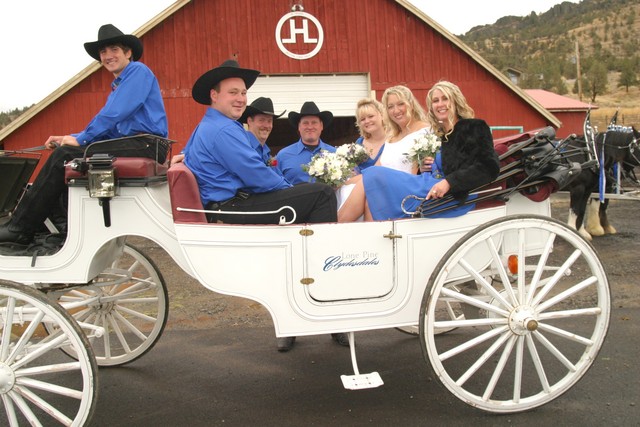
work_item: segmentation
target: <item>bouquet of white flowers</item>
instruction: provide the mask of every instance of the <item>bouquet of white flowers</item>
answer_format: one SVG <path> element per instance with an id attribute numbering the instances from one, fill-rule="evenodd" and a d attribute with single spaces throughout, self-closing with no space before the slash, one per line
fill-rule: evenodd
<path id="1" fill-rule="evenodd" d="M 355 143 L 344 144 L 337 148 L 336 154 L 345 158 L 354 167 L 365 161 L 369 159 L 369 156 L 366 151 L 363 145 Z"/>
<path id="2" fill-rule="evenodd" d="M 435 154 L 440 150 L 441 144 L 439 137 L 432 133 L 423 134 L 414 140 L 414 144 L 409 150 L 407 157 L 410 161 L 420 165 L 425 157 L 435 157 Z"/>
<path id="3" fill-rule="evenodd" d="M 314 155 L 308 164 L 302 166 L 303 170 L 307 171 L 311 178 L 315 178 L 317 182 L 325 183 L 334 187 L 339 187 L 352 175 L 353 167 L 352 163 L 347 160 L 344 156 L 324 150 L 321 150 L 319 154 Z"/>
<path id="4" fill-rule="evenodd" d="M 301 167 L 318 182 L 324 183 L 330 185 L 335 188 L 339 187 L 354 174 L 354 167 L 370 158 L 361 144 L 351 143 L 342 145 L 333 153 L 323 150 L 318 154 L 314 155 L 309 163 Z"/>

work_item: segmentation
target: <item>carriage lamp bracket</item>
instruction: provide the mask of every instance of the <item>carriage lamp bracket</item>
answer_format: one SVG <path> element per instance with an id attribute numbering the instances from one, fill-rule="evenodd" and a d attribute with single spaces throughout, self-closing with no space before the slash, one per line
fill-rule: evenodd
<path id="1" fill-rule="evenodd" d="M 110 227 L 111 223 L 110 210 L 110 201 L 116 194 L 116 179 L 113 163 L 116 158 L 108 154 L 96 154 L 86 160 L 88 168 L 87 172 L 88 178 L 89 193 L 91 198 L 98 198 L 102 208 L 105 227 Z"/>

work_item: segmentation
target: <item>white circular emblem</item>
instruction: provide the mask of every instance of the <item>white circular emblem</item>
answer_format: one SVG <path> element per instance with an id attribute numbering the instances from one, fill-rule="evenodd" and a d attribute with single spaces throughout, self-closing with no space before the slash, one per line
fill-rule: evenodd
<path id="1" fill-rule="evenodd" d="M 312 15 L 308 13 L 299 11 L 294 11 L 283 16 L 278 23 L 275 32 L 275 36 L 278 47 L 284 54 L 291 58 L 301 60 L 308 59 L 316 55 L 320 50 L 323 44 L 324 35 L 322 27 L 319 21 Z M 286 44 L 298 44 L 298 36 L 302 36 L 302 43 L 315 46 L 312 50 L 307 53 L 301 54 L 294 53 L 288 50 Z M 311 38 L 309 31 L 309 22 L 316 26 L 318 34 L 318 38 Z M 281 35 L 281 31 L 283 26 L 287 21 L 289 24 L 289 37 L 284 39 Z M 300 21 L 294 18 L 302 18 Z M 298 28 L 296 25 L 300 25 Z"/>

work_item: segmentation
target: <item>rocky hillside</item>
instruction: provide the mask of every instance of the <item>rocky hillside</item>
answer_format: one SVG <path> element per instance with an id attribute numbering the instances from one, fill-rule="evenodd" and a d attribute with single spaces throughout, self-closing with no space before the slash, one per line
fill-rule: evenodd
<path id="1" fill-rule="evenodd" d="M 512 69 L 523 73 L 518 84 L 523 88 L 541 88 L 565 95 L 578 95 L 577 75 L 579 62 L 582 85 L 583 101 L 594 102 L 619 93 L 636 93 L 639 84 L 637 71 L 640 64 L 640 3 L 636 0 L 583 0 L 579 3 L 564 2 L 541 14 L 534 13 L 525 17 L 505 16 L 493 24 L 475 27 L 460 37 L 467 44 L 503 72 Z"/>

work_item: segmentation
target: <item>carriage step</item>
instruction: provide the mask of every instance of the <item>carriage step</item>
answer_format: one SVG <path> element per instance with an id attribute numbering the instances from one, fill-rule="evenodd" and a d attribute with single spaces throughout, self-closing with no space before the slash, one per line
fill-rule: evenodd
<path id="1" fill-rule="evenodd" d="M 347 389 L 354 390 L 372 388 L 378 387 L 384 384 L 378 372 L 374 372 L 366 374 L 360 374 L 357 364 L 355 346 L 355 338 L 353 332 L 348 332 L 349 343 L 354 375 L 341 375 L 341 379 L 345 388 Z"/>
<path id="2" fill-rule="evenodd" d="M 378 372 L 373 372 L 368 374 L 346 375 L 342 375 L 341 378 L 343 385 L 345 389 L 354 390 L 373 388 L 378 387 L 384 384 Z"/>

